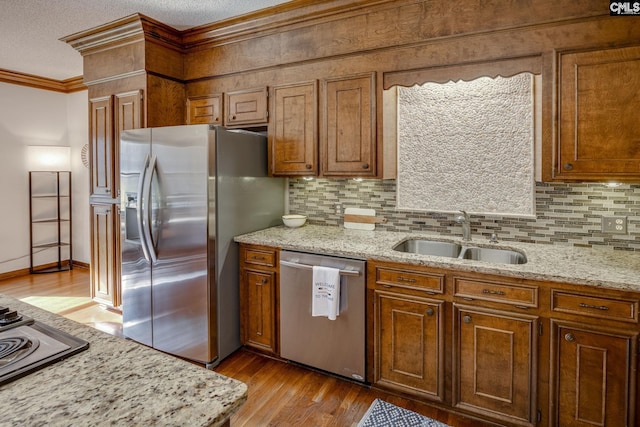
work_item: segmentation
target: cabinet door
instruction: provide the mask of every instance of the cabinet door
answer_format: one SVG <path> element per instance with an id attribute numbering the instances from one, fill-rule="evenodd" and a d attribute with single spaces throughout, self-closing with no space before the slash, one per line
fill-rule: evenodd
<path id="1" fill-rule="evenodd" d="M 317 175 L 318 171 L 317 158 L 317 82 L 309 82 L 300 84 L 274 87 L 272 91 L 272 122 L 269 128 L 269 152 L 271 173 L 276 176 L 305 175 Z"/>
<path id="2" fill-rule="evenodd" d="M 138 129 L 143 127 L 143 115 L 142 90 L 135 91 L 117 94 L 115 96 L 114 125 L 115 130 L 113 147 L 114 157 L 114 188 L 116 188 L 115 197 L 117 197 L 119 186 L 119 178 L 120 170 L 119 166 L 120 144 L 120 136 L 122 131 L 134 129 Z"/>
<path id="3" fill-rule="evenodd" d="M 375 327 L 374 337 L 375 345 L 375 382 L 386 387 L 394 388 L 436 401 L 443 401 L 444 373 L 443 363 L 444 349 L 443 343 L 444 319 L 444 302 L 388 292 L 375 291 Z"/>
<path id="4" fill-rule="evenodd" d="M 113 97 L 111 96 L 89 99 L 90 113 L 90 142 L 91 174 L 91 195 L 101 197 L 112 198 L 116 197 L 114 189 L 114 179 L 115 175 L 114 166 L 115 157 L 113 147 L 114 136 L 113 125 Z"/>
<path id="5" fill-rule="evenodd" d="M 207 124 L 222 125 L 222 94 L 214 94 L 200 97 L 190 97 L 187 101 L 187 124 Z"/>
<path id="6" fill-rule="evenodd" d="M 573 179 L 637 179 L 640 175 L 640 130 L 637 113 L 640 109 L 640 46 L 626 48 L 559 54 L 559 113 L 558 158 L 554 166 L 555 177 Z"/>
<path id="7" fill-rule="evenodd" d="M 266 124 L 268 120 L 267 100 L 268 98 L 267 88 L 252 89 L 230 92 L 225 94 L 225 124 L 230 126 Z"/>
<path id="8" fill-rule="evenodd" d="M 553 338 L 552 343 L 552 361 L 551 383 L 554 390 L 552 396 L 555 412 L 552 416 L 551 425 L 565 427 L 590 426 L 635 426 L 636 362 L 638 331 L 606 330 L 584 324 L 574 324 L 552 321 Z"/>
<path id="9" fill-rule="evenodd" d="M 275 330 L 275 273 L 243 269 L 242 274 L 242 285 L 244 288 L 242 303 L 244 304 L 242 312 L 243 319 L 243 344 L 255 347 L 272 353 L 276 353 Z"/>
<path id="10" fill-rule="evenodd" d="M 321 151 L 322 174 L 328 176 L 375 176 L 376 170 L 376 122 L 375 118 L 376 108 L 375 73 L 365 75 L 327 80 L 322 81 L 323 105 L 320 147 Z"/>
<path id="11" fill-rule="evenodd" d="M 117 229 L 116 224 L 117 215 L 116 214 L 118 206 L 113 204 L 94 204 L 90 205 L 91 215 L 91 296 L 94 300 L 114 307 L 119 305 L 119 296 L 115 285 L 118 272 L 116 262 L 116 234 L 114 234 Z"/>
<path id="12" fill-rule="evenodd" d="M 491 414 L 493 418 L 522 425 L 533 425 L 536 396 L 537 362 L 536 317 L 513 314 L 498 311 L 462 306 L 454 304 L 454 406 L 483 415 Z"/>

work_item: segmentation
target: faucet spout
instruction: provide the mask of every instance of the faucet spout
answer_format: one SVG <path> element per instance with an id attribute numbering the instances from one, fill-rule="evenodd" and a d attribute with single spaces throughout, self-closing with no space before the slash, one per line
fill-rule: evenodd
<path id="1" fill-rule="evenodd" d="M 469 216 L 467 212 L 463 210 L 461 210 L 462 215 L 460 215 L 455 218 L 455 222 L 461 224 L 462 226 L 463 236 L 462 240 L 465 241 L 471 241 L 471 234 L 470 221 Z"/>

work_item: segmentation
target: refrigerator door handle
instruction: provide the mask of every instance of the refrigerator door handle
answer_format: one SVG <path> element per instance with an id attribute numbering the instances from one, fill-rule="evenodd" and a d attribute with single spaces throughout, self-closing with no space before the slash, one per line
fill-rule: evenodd
<path id="1" fill-rule="evenodd" d="M 143 248 L 146 246 L 147 253 L 149 258 L 147 260 L 154 264 L 157 260 L 157 255 L 152 236 L 151 225 L 151 210 L 152 206 L 151 201 L 151 191 L 153 176 L 156 171 L 156 165 L 157 157 L 153 154 L 147 167 L 147 173 L 145 173 L 145 183 L 143 191 L 143 198 L 142 207 L 143 211 L 142 218 L 143 225 L 142 232 L 145 241 Z"/>
<path id="2" fill-rule="evenodd" d="M 145 239 L 146 237 L 143 232 L 144 224 L 143 226 L 144 204 L 143 191 L 150 159 L 149 153 L 145 158 L 144 165 L 141 171 L 137 188 L 137 195 L 138 199 L 136 209 L 136 219 L 140 241 L 140 242 L 145 259 L 149 262 L 151 261 L 149 253 L 148 245 Z"/>

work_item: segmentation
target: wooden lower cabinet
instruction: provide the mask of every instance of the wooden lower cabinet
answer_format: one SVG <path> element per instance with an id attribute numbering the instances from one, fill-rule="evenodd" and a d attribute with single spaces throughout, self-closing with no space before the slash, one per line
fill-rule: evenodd
<path id="1" fill-rule="evenodd" d="M 453 370 L 454 406 L 486 416 L 518 425 L 535 425 L 537 365 L 537 317 L 506 312 L 498 310 L 459 305 L 454 303 L 454 365 Z"/>
<path id="2" fill-rule="evenodd" d="M 278 354 L 277 328 L 278 322 L 276 297 L 278 270 L 278 253 L 276 249 L 249 245 L 240 245 L 240 300 L 241 322 L 241 342 L 245 345 L 270 354 Z"/>
<path id="3" fill-rule="evenodd" d="M 614 426 L 637 426 L 636 420 L 638 400 L 636 392 L 638 330 L 609 328 L 594 324 L 569 322 L 552 320 L 552 370 L 551 374 L 553 391 L 552 396 L 552 414 L 551 425 L 561 427 Z"/>
<path id="4" fill-rule="evenodd" d="M 640 322 L 640 292 L 521 279 L 504 276 L 381 261 L 369 260 L 367 285 L 369 314 L 368 377 L 374 387 L 396 392 L 452 411 L 486 420 L 501 426 L 575 427 L 602 426 L 640 427 L 638 386 Z"/>
<path id="5" fill-rule="evenodd" d="M 245 288 L 245 295 L 246 303 L 249 307 L 245 312 L 245 324 L 244 344 L 259 348 L 271 352 L 275 352 L 275 297 L 274 292 L 275 273 L 271 272 L 252 271 L 244 268 L 242 280 Z"/>
<path id="6" fill-rule="evenodd" d="M 117 242 L 114 238 L 119 226 L 117 213 L 118 205 L 109 203 L 102 204 L 94 203 L 90 205 L 91 229 L 91 296 L 95 301 L 113 307 L 120 306 L 120 293 L 118 283 L 119 279 L 118 250 Z"/>
<path id="7" fill-rule="evenodd" d="M 376 342 L 375 347 L 376 367 L 375 380 L 377 384 L 394 388 L 432 400 L 442 401 L 444 396 L 444 365 L 443 343 L 444 333 L 444 301 L 375 290 L 375 332 Z"/>

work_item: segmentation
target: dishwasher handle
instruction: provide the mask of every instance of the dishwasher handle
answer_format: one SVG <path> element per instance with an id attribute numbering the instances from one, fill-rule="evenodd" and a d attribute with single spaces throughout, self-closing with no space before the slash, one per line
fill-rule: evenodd
<path id="1" fill-rule="evenodd" d="M 303 264 L 296 262 L 280 260 L 280 265 L 299 269 L 312 270 L 314 266 L 306 264 Z M 341 276 L 352 276 L 356 277 L 361 275 L 359 270 L 342 270 L 342 268 L 339 272 Z"/>

